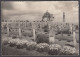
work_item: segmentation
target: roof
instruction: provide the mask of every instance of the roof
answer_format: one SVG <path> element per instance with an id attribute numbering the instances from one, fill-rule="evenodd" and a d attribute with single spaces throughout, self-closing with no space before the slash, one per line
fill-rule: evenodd
<path id="1" fill-rule="evenodd" d="M 44 13 L 43 18 L 46 17 L 50 18 L 51 16 L 51 14 L 47 11 L 48 12 Z"/>

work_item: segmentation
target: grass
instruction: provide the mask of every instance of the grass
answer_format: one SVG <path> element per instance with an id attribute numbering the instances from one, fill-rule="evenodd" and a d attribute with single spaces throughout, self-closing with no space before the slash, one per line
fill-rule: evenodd
<path id="1" fill-rule="evenodd" d="M 22 55 L 35 56 L 35 55 L 38 56 L 48 56 L 49 54 L 45 53 L 41 52 L 43 53 L 40 53 L 34 50 L 35 51 L 31 51 L 24 49 L 18 49 L 15 47 L 9 47 L 9 45 L 2 45 L 2 55 Z M 73 45 L 73 41 L 72 43 L 73 39 L 72 35 L 70 36 L 65 35 L 65 33 L 62 37 L 59 33 L 59 35 L 56 35 L 55 38 L 55 42 L 56 44 L 60 44 L 61 46 L 68 45 Z M 77 33 L 76 36 L 77 42 L 76 49 L 79 50 L 79 33 Z M 27 39 L 28 41 L 32 41 L 33 37 L 22 37 L 22 39 Z M 6 39 L 6 36 L 5 37 Z M 3 36 L 3 38 L 4 38 L 4 37 Z"/>
<path id="2" fill-rule="evenodd" d="M 27 50 L 26 48 L 18 49 L 17 50 L 16 46 L 12 47 L 9 46 L 9 44 L 7 45 L 2 45 L 2 55 L 4 56 L 8 55 L 6 56 L 10 55 L 8 56 L 52 56 L 50 55 L 46 52 L 38 52 L 35 50 Z"/>
<path id="3" fill-rule="evenodd" d="M 72 41 L 70 42 L 65 41 L 67 40 L 63 40 L 59 41 L 58 39 L 55 39 L 55 43 L 60 45 L 63 46 L 68 45 L 66 46 L 71 46 L 72 47 L 73 46 L 73 42 Z M 79 50 L 79 43 L 77 43 L 75 48 L 78 50 Z"/>
<path id="4" fill-rule="evenodd" d="M 60 44 L 62 46 L 66 45 L 71 46 L 73 46 L 73 39 L 72 35 L 70 36 L 65 35 L 65 33 L 62 37 L 59 33 L 59 35 L 56 35 L 55 38 L 55 43 Z M 77 34 L 76 37 L 77 42 L 76 47 L 77 50 L 79 50 L 79 34 Z"/>
<path id="5" fill-rule="evenodd" d="M 71 35 L 72 36 L 67 36 L 65 33 L 62 37 L 59 33 L 59 35 L 56 35 L 55 38 L 59 40 L 64 40 L 68 42 L 74 41 L 73 40 L 73 36 Z M 79 34 L 77 33 L 75 38 L 76 38 L 77 43 L 79 43 Z"/>
<path id="6" fill-rule="evenodd" d="M 2 55 L 8 55 L 13 56 L 11 55 L 15 56 L 13 55 L 17 56 L 15 55 L 20 56 L 20 55 L 23 56 L 45 56 L 50 55 L 44 52 L 41 53 L 34 50 L 32 51 L 24 49 L 26 48 L 22 49 L 18 49 L 15 47 L 11 47 L 8 45 L 2 45 Z"/>

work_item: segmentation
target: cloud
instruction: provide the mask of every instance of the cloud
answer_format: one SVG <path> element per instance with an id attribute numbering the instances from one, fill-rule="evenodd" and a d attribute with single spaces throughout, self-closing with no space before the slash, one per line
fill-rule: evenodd
<path id="1" fill-rule="evenodd" d="M 2 13 L 4 14 L 2 15 L 22 15 L 20 14 L 25 15 L 32 15 L 30 16 L 35 15 L 36 16 L 43 15 L 47 10 L 55 16 L 55 20 L 57 21 L 61 20 L 59 21 L 62 21 L 63 12 L 65 12 L 67 21 L 74 20 L 72 19 L 76 20 L 72 22 L 75 22 L 77 20 L 78 22 L 78 10 L 79 12 L 78 8 L 79 4 L 78 6 L 78 1 L 24 1 L 22 2 L 14 1 L 12 2 L 1 2 L 3 7 L 2 9 L 3 9 Z"/>
<path id="2" fill-rule="evenodd" d="M 4 9 L 10 10 L 13 9 L 11 2 L 6 1 L 5 3 L 5 1 L 1 1 L 1 8 Z"/>
<path id="3" fill-rule="evenodd" d="M 22 11 L 26 10 L 27 12 L 28 8 L 28 4 L 27 6 L 26 2 L 12 2 L 13 8 L 13 9 L 18 11 Z"/>
<path id="4" fill-rule="evenodd" d="M 22 12 L 20 11 L 25 12 L 42 12 L 42 13 L 46 11 L 47 10 L 52 13 L 56 13 L 64 11 L 68 11 L 67 12 L 75 10 L 77 11 L 78 8 L 75 8 L 75 5 L 78 5 L 78 2 L 74 1 L 75 2 L 71 1 L 64 1 L 66 2 L 62 1 L 52 1 L 54 2 L 50 1 L 39 1 L 35 2 L 31 1 L 24 2 L 26 1 L 22 2 L 17 2 L 19 1 L 15 2 L 17 1 L 13 2 L 15 1 L 11 2 L 5 2 L 2 4 L 8 5 L 6 6 L 2 6 L 6 8 L 4 9 L 7 9 L 7 6 L 10 7 L 9 5 L 11 5 L 13 10 L 16 11 L 20 12 L 18 11 Z M 73 8 L 73 6 L 74 6 L 74 7 Z"/>

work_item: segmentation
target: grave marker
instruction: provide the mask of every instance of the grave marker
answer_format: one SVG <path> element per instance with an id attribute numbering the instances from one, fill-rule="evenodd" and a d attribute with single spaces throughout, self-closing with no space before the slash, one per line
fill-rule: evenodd
<path id="1" fill-rule="evenodd" d="M 36 37 L 35 33 L 35 29 L 33 29 L 33 34 L 34 42 Z"/>
<path id="2" fill-rule="evenodd" d="M 73 27 L 73 41 L 74 47 L 76 47 L 76 43 L 77 44 L 75 36 L 76 36 L 75 29 L 75 27 Z"/>
<path id="3" fill-rule="evenodd" d="M 9 37 L 9 27 L 7 22 L 7 34 Z"/>
<path id="4" fill-rule="evenodd" d="M 50 43 L 54 43 L 55 41 L 55 31 L 54 33 L 53 29 L 51 25 L 51 22 L 48 22 L 49 30 L 49 41 Z"/>
<path id="5" fill-rule="evenodd" d="M 19 25 L 19 35 L 21 38 L 21 33 L 20 22 Z"/>
<path id="6" fill-rule="evenodd" d="M 36 37 L 35 32 L 36 26 L 34 22 L 32 22 L 32 26 L 33 34 L 34 42 Z"/>

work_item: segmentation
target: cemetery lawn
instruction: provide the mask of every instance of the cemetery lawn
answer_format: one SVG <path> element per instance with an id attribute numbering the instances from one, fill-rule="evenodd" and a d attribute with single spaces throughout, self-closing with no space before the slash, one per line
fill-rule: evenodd
<path id="1" fill-rule="evenodd" d="M 73 38 L 71 34 L 71 36 L 67 36 L 65 33 L 62 37 L 61 34 L 58 35 L 56 35 L 55 38 L 55 43 L 60 44 L 62 46 L 66 45 L 71 46 L 73 46 Z M 76 38 L 77 43 L 76 48 L 78 51 L 79 49 L 79 33 L 77 33 L 75 38 Z"/>
<path id="2" fill-rule="evenodd" d="M 43 52 L 41 53 L 34 50 L 32 50 L 34 51 L 26 50 L 26 48 L 22 49 L 18 49 L 15 47 L 11 47 L 8 45 L 2 45 L 2 55 L 4 56 L 8 55 L 6 56 L 10 55 L 8 56 L 20 56 L 18 55 L 23 56 L 48 56 L 49 54 L 45 52 Z"/>
<path id="3" fill-rule="evenodd" d="M 24 49 L 26 48 L 22 49 L 18 49 L 15 47 L 11 47 L 8 45 L 2 45 L 2 55 L 12 55 L 17 56 L 15 55 L 19 55 L 23 56 L 21 55 L 25 56 L 29 55 L 27 56 L 49 56 L 49 54 L 45 52 L 44 54 L 43 52 L 41 53 L 34 50 L 32 51 Z M 70 36 L 65 35 L 65 33 L 62 37 L 59 33 L 59 35 L 56 35 L 55 38 L 55 43 L 60 45 L 63 46 L 68 45 L 69 46 L 73 46 L 73 39 L 72 35 Z M 77 42 L 76 49 L 79 50 L 79 34 L 77 32 L 76 36 Z M 26 39 L 25 38 L 29 41 L 33 41 L 32 40 L 33 37 L 25 37 L 22 39 Z M 3 36 L 3 38 L 4 38 L 4 37 Z"/>

